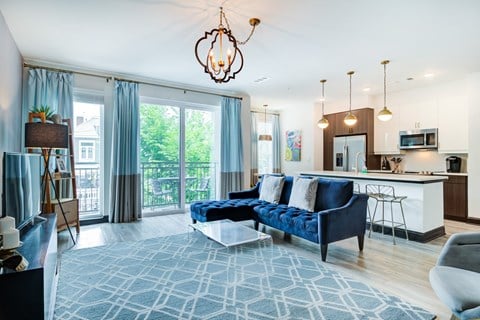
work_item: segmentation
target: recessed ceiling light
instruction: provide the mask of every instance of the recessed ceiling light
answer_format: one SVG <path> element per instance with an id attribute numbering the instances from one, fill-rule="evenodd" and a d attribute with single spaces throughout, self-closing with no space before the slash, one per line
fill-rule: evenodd
<path id="1" fill-rule="evenodd" d="M 362 91 L 367 92 L 368 92 L 372 89 L 368 87 L 365 87 L 367 88 L 362 89 Z"/>
<path id="2" fill-rule="evenodd" d="M 256 83 L 261 83 L 266 81 L 270 79 L 271 78 L 269 78 L 265 76 L 259 78 L 253 81 Z"/>
<path id="3" fill-rule="evenodd" d="M 429 78 L 434 77 L 435 74 L 431 73 L 426 73 L 428 74 L 424 74 L 424 76 L 425 78 Z"/>

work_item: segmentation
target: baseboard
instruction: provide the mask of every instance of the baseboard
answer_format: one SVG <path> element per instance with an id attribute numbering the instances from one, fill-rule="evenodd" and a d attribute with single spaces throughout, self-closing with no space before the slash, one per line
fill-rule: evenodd
<path id="1" fill-rule="evenodd" d="M 102 218 L 90 219 L 81 220 L 80 222 L 80 226 L 92 225 L 93 224 L 104 223 L 108 222 L 108 216 L 103 216 Z"/>
<path id="2" fill-rule="evenodd" d="M 467 222 L 466 220 L 467 223 L 478 224 L 480 225 L 480 218 L 467 218 Z"/>
<path id="3" fill-rule="evenodd" d="M 439 227 L 424 233 L 408 230 L 408 234 L 409 240 L 424 243 L 428 242 L 434 239 L 445 235 L 445 230 L 444 226 Z M 395 237 L 402 238 L 406 239 L 405 230 L 399 228 L 395 228 Z M 380 232 L 381 234 L 382 229 L 381 225 L 374 224 L 372 230 L 375 232 Z M 384 234 L 392 235 L 392 228 L 385 225 L 384 230 Z M 367 233 L 371 224 L 367 223 Z"/>
<path id="4" fill-rule="evenodd" d="M 466 222 L 468 221 L 468 218 L 464 217 L 460 217 L 454 216 L 446 215 L 445 214 L 444 219 L 457 221 Z"/>

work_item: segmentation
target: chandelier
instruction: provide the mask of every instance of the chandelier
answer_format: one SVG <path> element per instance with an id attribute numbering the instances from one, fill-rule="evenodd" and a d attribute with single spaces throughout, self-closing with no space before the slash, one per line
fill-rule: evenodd
<path id="1" fill-rule="evenodd" d="M 255 29 L 260 23 L 260 19 L 256 18 L 252 18 L 248 21 L 253 28 L 245 41 L 237 41 L 233 35 L 227 19 L 222 7 L 220 7 L 219 22 L 219 26 L 206 33 L 196 42 L 195 49 L 195 55 L 198 61 L 204 67 L 204 72 L 209 74 L 212 80 L 218 83 L 225 83 L 234 78 L 243 68 L 243 55 L 238 46 L 246 44 L 252 36 Z M 225 26 L 222 24 L 225 20 Z"/>
<path id="2" fill-rule="evenodd" d="M 354 71 L 350 71 L 346 74 L 349 76 L 349 111 L 345 117 L 344 118 L 344 123 L 348 126 L 352 126 L 356 124 L 357 122 L 357 118 L 352 112 L 351 106 L 352 94 L 352 76 L 354 73 Z"/>
<path id="3" fill-rule="evenodd" d="M 267 125 L 266 127 L 267 119 L 267 114 L 266 110 L 268 106 L 269 105 L 263 105 L 264 109 L 264 116 L 265 114 L 264 121 L 265 125 L 264 126 L 264 134 L 260 134 L 258 140 L 261 141 L 272 141 L 272 135 L 268 134 L 267 131 Z"/>
<path id="4" fill-rule="evenodd" d="M 384 106 L 382 110 L 378 113 L 377 118 L 382 121 L 388 121 L 391 119 L 392 119 L 393 114 L 392 113 L 387 107 L 386 100 L 387 93 L 386 92 L 386 65 L 391 61 L 387 60 L 385 60 L 380 63 L 384 66 Z"/>
<path id="5" fill-rule="evenodd" d="M 322 79 L 324 80 L 320 80 L 320 82 L 322 85 L 322 95 L 321 100 L 322 114 L 322 118 L 317 122 L 317 126 L 322 129 L 324 129 L 328 127 L 329 126 L 329 122 L 327 118 L 325 118 L 324 113 L 324 109 L 325 95 L 324 88 L 325 82 L 328 80 Z"/>

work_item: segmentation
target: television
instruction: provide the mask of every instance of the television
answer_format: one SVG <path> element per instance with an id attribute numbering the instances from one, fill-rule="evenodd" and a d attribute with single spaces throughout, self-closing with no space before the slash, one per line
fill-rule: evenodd
<path id="1" fill-rule="evenodd" d="M 21 229 L 28 225 L 29 222 L 33 222 L 34 217 L 41 213 L 41 173 L 42 169 L 41 162 L 41 156 L 38 154 L 28 154 L 4 152 L 3 159 L 3 170 L 2 181 L 3 185 L 2 202 L 2 210 L 3 216 L 10 216 L 15 218 L 16 228 Z"/>

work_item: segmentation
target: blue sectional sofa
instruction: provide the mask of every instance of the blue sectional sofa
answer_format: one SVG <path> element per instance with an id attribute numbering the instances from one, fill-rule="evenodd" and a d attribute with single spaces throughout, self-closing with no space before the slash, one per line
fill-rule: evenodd
<path id="1" fill-rule="evenodd" d="M 322 260 L 326 260 L 328 244 L 337 241 L 356 236 L 358 240 L 359 250 L 363 250 L 364 237 L 366 226 L 366 216 L 368 196 L 353 193 L 353 182 L 348 180 L 319 178 L 314 213 L 293 207 L 289 207 L 288 204 L 293 185 L 293 177 L 286 177 L 279 204 L 259 200 L 261 183 L 248 190 L 229 193 L 229 200 L 205 201 L 193 203 L 190 208 L 193 223 L 225 219 L 237 221 L 253 219 L 256 227 L 257 231 L 260 223 L 283 231 L 287 234 L 292 234 L 316 243 L 320 244 Z"/>

